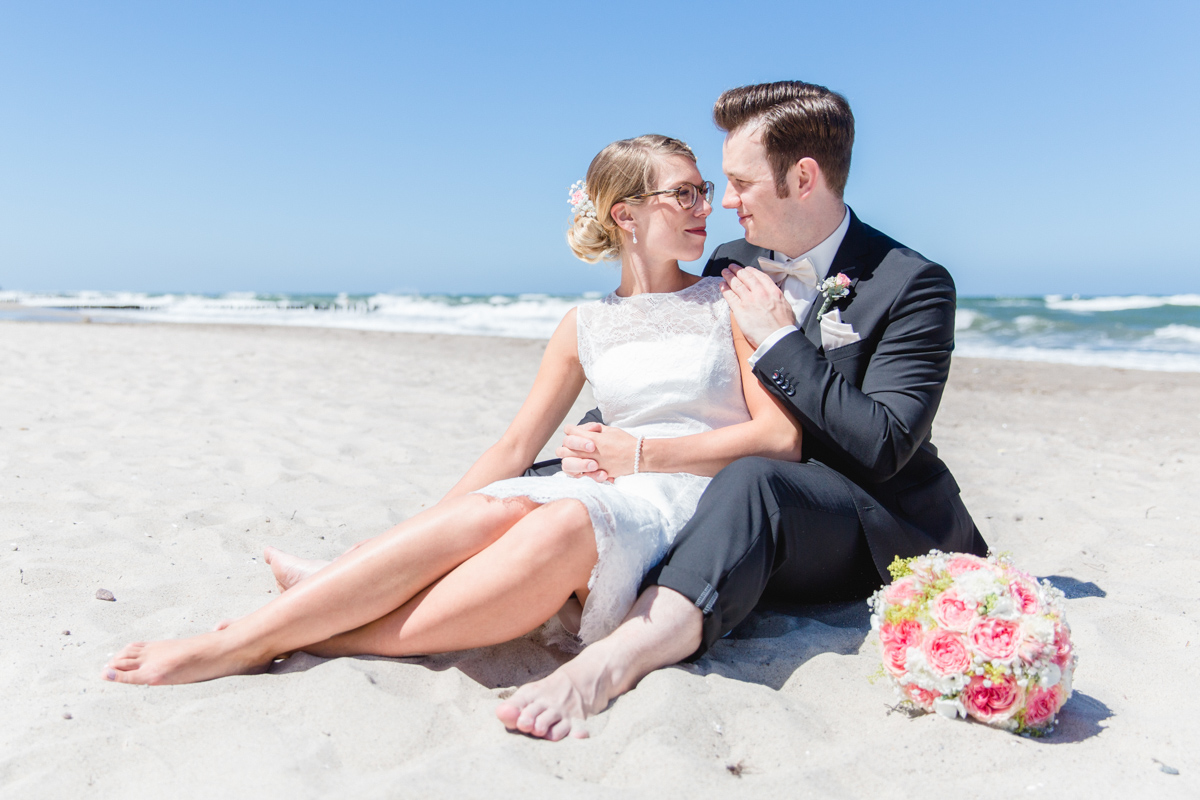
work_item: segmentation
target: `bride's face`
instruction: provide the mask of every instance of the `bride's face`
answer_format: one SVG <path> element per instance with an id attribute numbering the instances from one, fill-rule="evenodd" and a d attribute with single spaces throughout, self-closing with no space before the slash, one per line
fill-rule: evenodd
<path id="1" fill-rule="evenodd" d="M 694 206 L 684 210 L 674 195 L 669 194 L 650 197 L 643 204 L 627 206 L 635 224 L 639 247 L 651 260 L 695 261 L 703 255 L 706 237 L 706 220 L 713 208 L 700 189 Z M 668 156 L 658 164 L 656 184 L 649 191 L 677 189 L 687 183 L 700 188 L 704 181 L 695 163 L 684 156 Z"/>

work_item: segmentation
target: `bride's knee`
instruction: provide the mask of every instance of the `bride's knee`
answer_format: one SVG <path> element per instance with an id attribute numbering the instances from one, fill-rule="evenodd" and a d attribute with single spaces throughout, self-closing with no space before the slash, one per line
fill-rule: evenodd
<path id="1" fill-rule="evenodd" d="M 585 505 L 581 501 L 573 499 L 564 499 L 548 503 L 542 507 L 543 513 L 551 517 L 564 528 L 570 528 L 574 530 L 591 529 L 591 523 L 590 516 Z"/>
<path id="2" fill-rule="evenodd" d="M 539 538 L 546 544 L 567 547 L 573 547 L 583 543 L 594 543 L 594 534 L 589 513 L 582 502 L 572 499 L 565 499 L 547 503 L 538 510 L 538 526 Z"/>

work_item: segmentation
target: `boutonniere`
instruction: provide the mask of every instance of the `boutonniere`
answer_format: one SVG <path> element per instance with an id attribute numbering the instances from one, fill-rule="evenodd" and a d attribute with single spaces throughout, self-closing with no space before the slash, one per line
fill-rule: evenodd
<path id="1" fill-rule="evenodd" d="M 835 276 L 829 277 L 819 284 L 818 290 L 824 299 L 817 315 L 818 323 L 829 308 L 835 301 L 845 297 L 849 294 L 850 280 L 844 273 L 839 273 Z"/>

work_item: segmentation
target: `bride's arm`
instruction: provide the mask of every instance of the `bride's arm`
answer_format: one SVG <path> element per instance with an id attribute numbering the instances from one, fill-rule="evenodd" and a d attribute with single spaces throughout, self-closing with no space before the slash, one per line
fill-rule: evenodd
<path id="1" fill-rule="evenodd" d="M 735 347 L 741 371 L 743 391 L 752 420 L 680 438 L 644 439 L 639 469 L 645 472 L 682 472 L 711 476 L 738 458 L 749 456 L 762 456 L 784 460 L 799 460 L 801 451 L 801 430 L 779 402 L 760 384 L 747 360 L 753 351 L 738 327 L 735 319 L 731 320 Z M 610 479 L 632 473 L 636 438 L 616 428 L 606 427 L 598 432 L 577 428 L 572 431 L 574 436 L 591 440 L 595 450 L 586 452 L 561 448 L 558 454 L 593 462 L 596 470 L 603 470 Z"/>
<path id="2" fill-rule="evenodd" d="M 572 309 L 567 313 L 549 341 L 531 391 L 513 420 L 498 442 L 489 448 L 442 499 L 448 499 L 472 492 L 495 481 L 522 475 L 564 419 L 582 388 L 585 378 L 578 356 L 576 310 Z"/>

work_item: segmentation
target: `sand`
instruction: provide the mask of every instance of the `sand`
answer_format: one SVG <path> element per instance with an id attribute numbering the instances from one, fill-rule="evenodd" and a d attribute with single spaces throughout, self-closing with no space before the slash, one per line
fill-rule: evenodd
<path id="1" fill-rule="evenodd" d="M 107 797 L 497 797 L 558 794 L 589 797 L 998 797 L 1195 796 L 1200 793 L 1199 710 L 1189 679 L 1200 676 L 1200 543 L 1192 499 L 1200 480 L 1197 440 L 1200 376 L 958 359 L 933 436 L 990 545 L 1063 588 L 1080 660 L 1073 697 L 1054 736 L 1029 740 L 975 724 L 890 712 L 891 688 L 869 680 L 879 661 L 864 605 L 762 610 L 695 665 L 656 672 L 592 723 L 590 740 L 547 743 L 504 732 L 492 711 L 507 689 L 550 672 L 565 656 L 533 636 L 501 646 L 428 658 L 324 660 L 296 655 L 267 674 L 178 687 L 133 688 L 99 680 L 106 656 L 131 640 L 192 634 L 271 599 L 274 584 L 260 557 L 263 544 L 322 559 L 434 503 L 506 425 L 532 380 L 544 342 L 277 328 L 0 322 L 0 599 L 6 612 L 0 662 L 0 796 L 10 798 Z"/>

